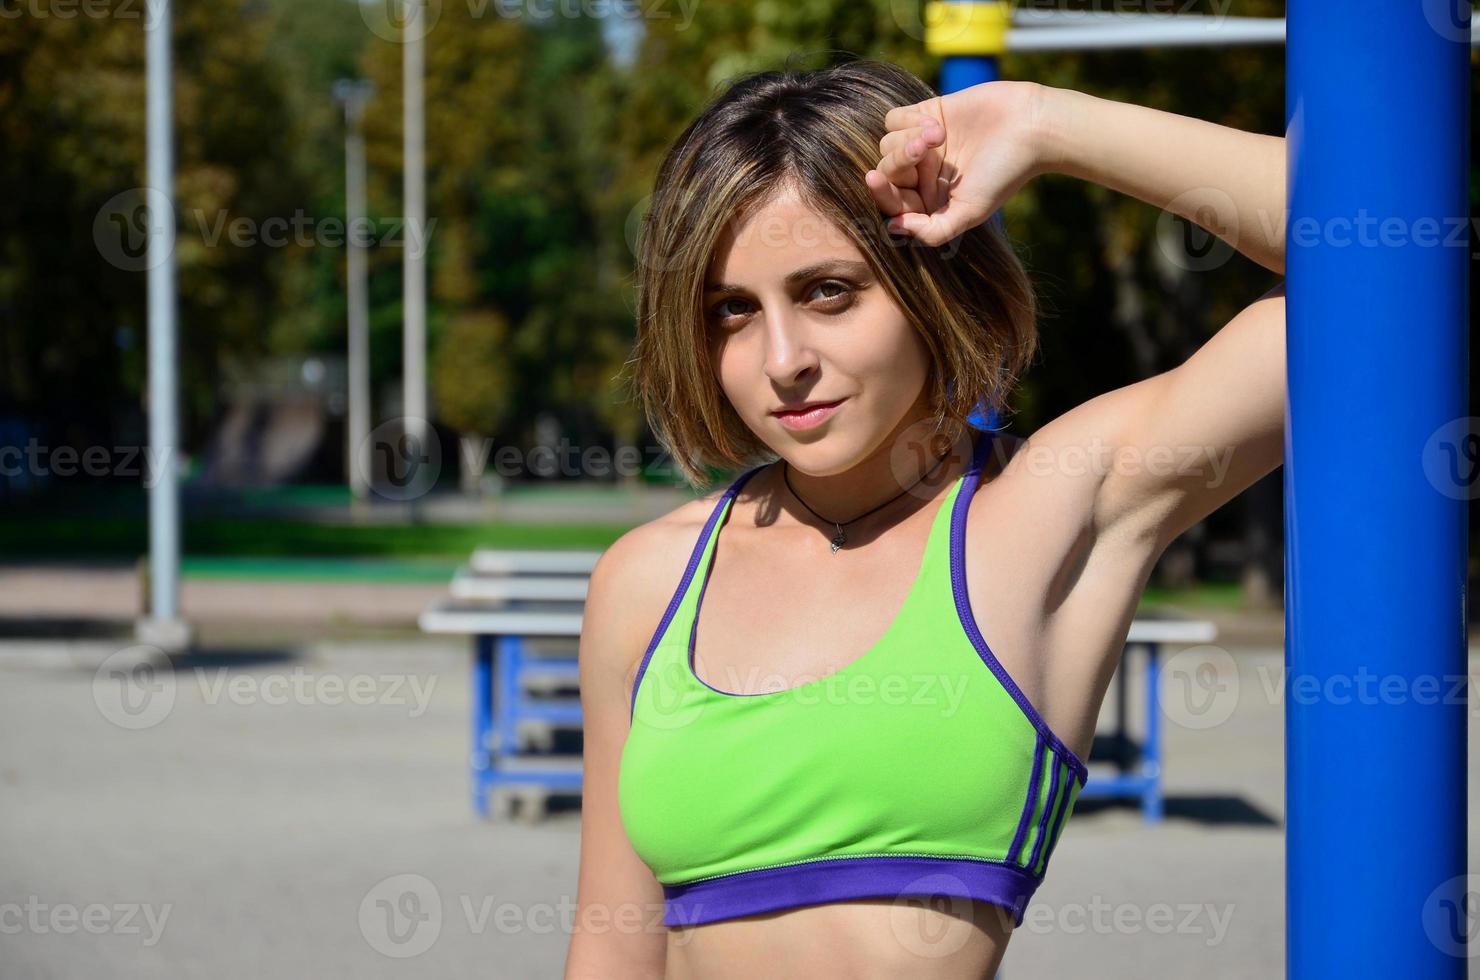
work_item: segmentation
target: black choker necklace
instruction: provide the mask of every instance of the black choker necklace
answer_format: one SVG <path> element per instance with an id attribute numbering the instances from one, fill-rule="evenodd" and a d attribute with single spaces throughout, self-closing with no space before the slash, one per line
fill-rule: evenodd
<path id="1" fill-rule="evenodd" d="M 938 458 L 935 464 L 917 481 L 894 496 L 866 512 L 848 521 L 840 523 L 824 517 L 811 508 L 791 486 L 786 461 L 783 460 L 783 479 L 793 496 L 810 512 L 822 522 L 833 524 L 838 530 L 831 540 L 831 551 L 835 554 L 846 540 L 846 533 L 844 528 L 866 517 L 892 502 L 911 490 L 931 474 L 951 453 L 946 454 Z"/>

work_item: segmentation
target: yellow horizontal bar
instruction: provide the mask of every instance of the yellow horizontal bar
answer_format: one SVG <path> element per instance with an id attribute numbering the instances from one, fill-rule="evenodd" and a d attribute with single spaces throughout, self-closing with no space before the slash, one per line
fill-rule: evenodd
<path id="1" fill-rule="evenodd" d="M 1012 14 L 1012 4 L 1001 0 L 973 0 L 969 2 L 948 2 L 944 0 L 928 0 L 924 7 L 925 46 L 928 53 L 939 56 L 960 55 L 1000 55 L 1006 51 L 1006 36 Z"/>

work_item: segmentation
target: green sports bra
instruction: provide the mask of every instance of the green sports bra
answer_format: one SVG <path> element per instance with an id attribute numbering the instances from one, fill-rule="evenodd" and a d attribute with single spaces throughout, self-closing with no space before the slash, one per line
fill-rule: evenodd
<path id="1" fill-rule="evenodd" d="M 621 757 L 618 789 L 621 818 L 633 848 L 663 886 L 666 926 L 685 926 L 847 899 L 949 896 L 992 903 L 1008 908 L 1018 926 L 1088 775 L 1085 765 L 1049 728 L 988 647 L 974 619 L 967 593 L 963 558 L 967 513 L 992 435 L 978 434 L 970 466 L 938 504 L 920 569 L 899 613 L 872 648 L 839 670 L 793 688 L 750 694 L 725 693 L 699 678 L 692 667 L 695 626 L 718 535 L 739 490 L 761 465 L 737 478 L 716 503 L 641 663 L 633 687 L 631 725 Z"/>

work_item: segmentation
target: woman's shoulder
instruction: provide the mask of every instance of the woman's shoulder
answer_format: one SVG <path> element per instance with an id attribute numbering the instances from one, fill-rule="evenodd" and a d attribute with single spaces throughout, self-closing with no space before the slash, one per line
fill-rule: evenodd
<path id="1" fill-rule="evenodd" d="M 615 632 L 624 638 L 623 643 L 607 645 L 605 649 L 618 650 L 624 672 L 634 669 L 679 585 L 703 529 L 729 485 L 723 485 L 683 503 L 662 514 L 628 530 L 602 552 L 591 574 L 587 597 L 587 623 L 594 619 L 603 630 Z"/>
<path id="2" fill-rule="evenodd" d="M 615 582 L 652 582 L 671 577 L 665 573 L 675 565 L 680 569 L 685 565 L 699 533 L 713 512 L 726 489 L 720 487 L 682 503 L 668 511 L 625 532 L 602 553 L 592 574 L 593 580 L 604 570 L 605 577 Z"/>

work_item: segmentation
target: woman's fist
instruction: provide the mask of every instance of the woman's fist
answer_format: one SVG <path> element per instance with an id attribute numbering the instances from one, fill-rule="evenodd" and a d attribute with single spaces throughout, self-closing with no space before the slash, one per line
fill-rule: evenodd
<path id="1" fill-rule="evenodd" d="M 907 233 L 926 244 L 938 246 L 986 220 L 1032 177 L 1044 171 L 1042 154 L 1044 105 L 1048 90 L 1037 83 L 1001 80 L 982 83 L 951 94 L 892 109 L 885 117 L 887 132 L 878 144 L 881 157 L 877 167 L 865 173 L 865 182 L 884 213 L 891 215 L 889 230 Z"/>

